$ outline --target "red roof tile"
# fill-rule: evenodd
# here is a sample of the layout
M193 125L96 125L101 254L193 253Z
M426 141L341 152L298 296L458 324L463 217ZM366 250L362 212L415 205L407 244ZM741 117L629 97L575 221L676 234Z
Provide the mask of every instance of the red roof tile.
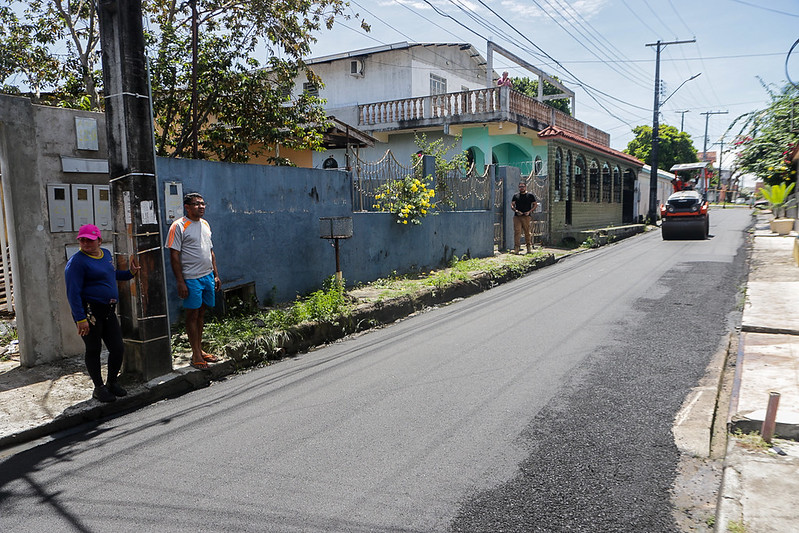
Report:
M628 154L616 150L593 141L584 138L573 133L562 130L554 126L549 126L537 134L540 138L544 139L555 138L560 138L571 143L581 145L587 148L604 153L608 155L625 161L636 166L643 166L644 162Z

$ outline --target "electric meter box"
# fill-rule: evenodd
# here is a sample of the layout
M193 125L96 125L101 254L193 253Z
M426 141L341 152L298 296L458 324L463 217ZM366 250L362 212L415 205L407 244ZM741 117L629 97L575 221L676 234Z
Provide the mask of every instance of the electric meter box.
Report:
M71 184L72 201L73 227L76 231L83 225L94 223L94 213L93 190L93 186L88 184Z
M112 224L110 194L110 186L106 185L93 185L94 215L94 224L101 230L112 230Z
M48 202L48 211L50 223L50 231L54 233L59 232L69 232L73 231L73 227L71 203L71 192L69 184L47 184Z
M183 216L183 194L182 183L178 182L166 182L164 194L165 202L165 211L166 215L164 221L167 226L171 226L174 221Z

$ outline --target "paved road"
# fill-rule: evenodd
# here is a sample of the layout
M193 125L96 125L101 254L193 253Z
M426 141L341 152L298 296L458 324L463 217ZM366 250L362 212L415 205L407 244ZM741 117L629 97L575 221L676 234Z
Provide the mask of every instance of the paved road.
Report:
M0 462L0 530L9 532L48 531L335 531L339 532L458 531L672 531L669 496L678 457L669 429L683 399L701 375L735 314L736 296L744 275L744 229L749 222L748 210L714 210L710 241L662 242L657 231L577 256L485 293L287 361L226 380L212 387L119 417Z

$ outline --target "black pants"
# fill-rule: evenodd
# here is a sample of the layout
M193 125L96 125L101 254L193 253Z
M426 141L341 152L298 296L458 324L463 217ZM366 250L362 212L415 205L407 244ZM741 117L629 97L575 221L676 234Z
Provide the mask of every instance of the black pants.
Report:
M89 333L82 338L86 346L85 359L86 368L95 386L99 387L103 385L101 370L101 359L102 343L104 342L109 352L107 382L112 383L116 381L122 366L124 347L121 328L115 313L115 305L89 302L84 305L89 319Z

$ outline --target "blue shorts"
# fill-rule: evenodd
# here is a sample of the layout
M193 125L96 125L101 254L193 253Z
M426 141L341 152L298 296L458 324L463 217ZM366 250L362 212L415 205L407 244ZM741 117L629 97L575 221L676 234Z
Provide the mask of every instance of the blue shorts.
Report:
M207 275L196 279L186 279L185 282L188 289L188 296L183 301L183 305L184 309L199 309L203 303L210 308L215 307L215 281L213 272Z

